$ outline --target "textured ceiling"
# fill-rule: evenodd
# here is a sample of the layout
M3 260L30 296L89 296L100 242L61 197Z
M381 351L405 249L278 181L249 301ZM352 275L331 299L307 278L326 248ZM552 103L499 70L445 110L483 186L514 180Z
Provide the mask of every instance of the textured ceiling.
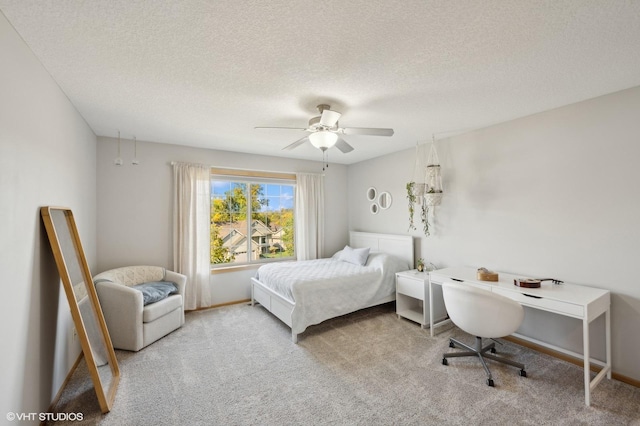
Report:
M475 0L461 1L439 0L350 0L191 1L131 0L88 1L0 0L0 9L64 91L97 135L114 137L118 130L127 138L243 152L320 160L320 151L306 145L289 152L280 149L306 134L291 130L256 130L253 126L282 126L305 127L319 103L328 103L343 114L339 124L344 127L394 127L394 137L354 136L344 137L356 150L348 154L332 151L330 161L347 164L415 146L417 141L431 140L431 134L442 135L482 127L640 85L640 0Z

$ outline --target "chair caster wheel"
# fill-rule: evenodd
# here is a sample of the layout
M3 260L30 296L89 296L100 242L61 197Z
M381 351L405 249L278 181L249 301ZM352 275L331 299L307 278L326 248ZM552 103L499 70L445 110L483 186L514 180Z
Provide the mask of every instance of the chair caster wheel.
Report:
M527 374L525 370L523 369L524 370L520 370L520 376L525 377L527 377Z
M452 348L456 347L455 346L453 342L454 341L450 341L449 343L449 347Z
M491 348L490 351L491 353L495 354L496 353L496 349L495 348Z
M491 379L487 379L487 385L491 387L494 387L494 381Z
M447 364L448 366L448 362L446 358L443 358L442 360L442 364L446 366Z

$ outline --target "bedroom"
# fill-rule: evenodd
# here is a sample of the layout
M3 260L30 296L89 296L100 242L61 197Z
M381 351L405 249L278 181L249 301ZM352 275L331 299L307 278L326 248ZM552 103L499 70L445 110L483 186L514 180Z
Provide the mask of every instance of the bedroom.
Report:
M638 145L640 100L637 50L592 78L597 79L615 70L628 78L626 83L602 88L600 94L578 99L568 105L540 106L536 114L524 114L438 141L447 198L436 212L434 234L427 239L416 231L416 255L440 265L470 265L534 275L546 274L577 283L609 289L612 293L614 372L636 381L640 380L639 350L640 296L632 268L640 251L637 222L640 206L634 185L640 178L635 162L640 153ZM1 259L8 278L1 304L4 342L10 349L2 352L3 373L1 413L45 411L78 355L77 343L72 342L71 321L63 293L49 277L56 274L36 210L40 205L69 205L80 219L80 229L93 271L131 263L171 264L171 207L168 186L171 161L192 161L252 170L300 171L321 172L321 152L310 149L305 159L281 157L281 146L296 139L296 132L281 134L268 156L233 151L233 144L221 149L190 147L138 138L140 167L112 167L116 153L115 128L100 132L90 127L4 17L0 18L2 51L0 115L3 217ZM342 164L339 151L331 154L326 186L347 191L327 191L325 255L330 255L346 244L350 229L398 234L406 232L408 223L404 187L410 176L416 140L430 140L431 133L409 129L405 149L350 164ZM212 275L212 290L217 304L246 298L251 271ZM372 216L364 194L370 185L393 194L392 208ZM574 332L574 325L558 320L530 331L552 342ZM406 94L375 109L381 114L356 116L361 127L386 119L383 113L417 97ZM131 157L131 137L125 136L123 156ZM631 40L637 40L638 19L628 29ZM314 95L323 96L322 87L305 81ZM441 131L459 130L454 121L442 123ZM296 105L295 93L282 93L283 101ZM266 117L246 126L273 125ZM361 141L357 148L362 153L373 138ZM583 64L585 70L596 58L586 55ZM402 123L379 124L400 129ZM235 286L235 282L247 283L246 290ZM570 82L575 69L566 69ZM268 116L279 119L278 111Z

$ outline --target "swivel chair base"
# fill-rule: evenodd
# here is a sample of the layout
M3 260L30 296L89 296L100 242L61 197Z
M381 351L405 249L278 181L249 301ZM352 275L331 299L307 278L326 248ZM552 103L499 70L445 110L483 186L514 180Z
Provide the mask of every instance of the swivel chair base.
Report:
M450 340L449 346L453 348L457 346L461 348L468 349L468 351L443 354L442 365L448 365L447 358L459 357L476 356L479 358L488 377L486 382L489 387L494 387L494 384L491 373L486 364L485 358L510 365L515 367L520 368L519 376L526 377L527 375L524 369L524 364L519 363L508 359L502 358L492 355L496 352L495 347L495 341L482 348L482 337L476 337L476 347L474 348L452 338ZM485 353L489 350L492 354Z

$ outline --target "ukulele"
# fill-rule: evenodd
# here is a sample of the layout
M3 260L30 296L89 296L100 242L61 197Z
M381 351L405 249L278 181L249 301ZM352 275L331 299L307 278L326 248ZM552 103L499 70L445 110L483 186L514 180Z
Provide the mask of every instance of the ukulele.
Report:
M551 281L555 284L562 284L563 281L551 278L538 279L526 278L515 278L514 281L514 285L521 287L530 288L540 288L543 281Z

